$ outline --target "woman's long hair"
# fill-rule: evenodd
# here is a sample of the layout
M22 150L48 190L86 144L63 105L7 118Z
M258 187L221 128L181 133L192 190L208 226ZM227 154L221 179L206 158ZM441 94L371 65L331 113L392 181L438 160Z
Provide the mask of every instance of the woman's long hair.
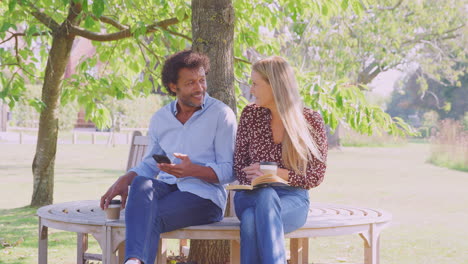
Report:
M312 129L305 118L303 111L303 104L299 92L296 80L292 67L282 58L278 56L273 56L256 62L251 69L260 74L264 80L271 85L276 105L278 109L279 115L286 131L282 143L282 156L285 166L299 173L305 173L308 161L314 156L323 162L322 156L318 149L317 144L311 135Z

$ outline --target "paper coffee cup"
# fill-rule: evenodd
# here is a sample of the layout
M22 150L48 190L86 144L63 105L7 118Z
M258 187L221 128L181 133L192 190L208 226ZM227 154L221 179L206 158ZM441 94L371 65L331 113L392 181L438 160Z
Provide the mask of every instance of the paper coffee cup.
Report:
M107 209L105 210L106 212L106 216L107 220L117 220L120 218L121 202L120 200L112 200L109 205Z
M275 175L277 174L277 163L275 162L260 162L260 170L264 175L268 174Z

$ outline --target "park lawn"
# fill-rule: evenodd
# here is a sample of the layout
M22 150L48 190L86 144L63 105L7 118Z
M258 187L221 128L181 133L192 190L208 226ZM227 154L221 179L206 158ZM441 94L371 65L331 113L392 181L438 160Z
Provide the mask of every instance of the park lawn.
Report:
M384 148L346 148L330 151L326 178L322 185L310 191L312 202L339 203L384 209L392 213L394 218L391 226L382 232L381 241L381 263L422 263L427 264L468 263L468 229L464 226L468 220L466 185L468 178L468 173L441 168L426 163L430 148L425 144L410 144L402 147ZM2 144L0 148L0 193L3 197L0 201L0 263L10 264L37 263L37 219L35 215L36 209L25 206L30 202L32 191L32 179L30 166L36 148L32 145ZM62 202L83 199L98 199L111 183L124 171L128 152L128 145L118 145L114 147L103 145L60 145L57 153L54 202ZM310 239L310 263L362 263L362 240L358 235L347 236ZM76 263L75 246L76 234L49 229L49 263ZM91 247L93 252L98 252L98 246L94 242Z

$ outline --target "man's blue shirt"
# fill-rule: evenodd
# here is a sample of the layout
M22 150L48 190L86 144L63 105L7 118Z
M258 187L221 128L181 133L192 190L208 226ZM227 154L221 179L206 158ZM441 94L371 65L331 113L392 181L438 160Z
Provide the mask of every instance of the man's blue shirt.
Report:
M227 198L227 194L223 185L235 180L233 173L233 155L237 125L235 114L228 106L205 93L205 98L201 109L195 112L184 125L176 118L177 110L177 99L159 110L152 116L148 134L150 141L147 152L141 163L129 170L143 176L158 179L169 184L176 184L181 191L189 192L212 201L224 211ZM209 183L194 177L177 178L170 174L159 170L152 156L154 154L166 154L173 163L178 164L181 160L174 157L173 153L187 154L192 163L212 168L219 179L219 183Z

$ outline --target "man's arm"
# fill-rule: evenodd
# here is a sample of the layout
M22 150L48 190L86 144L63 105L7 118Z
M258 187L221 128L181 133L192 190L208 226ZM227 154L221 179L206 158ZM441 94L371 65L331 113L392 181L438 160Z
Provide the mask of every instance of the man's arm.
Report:
M159 169L168 173L178 178L181 178L189 176L195 177L210 183L219 183L219 180L215 172L211 167L207 167L199 165L192 163L190 159L187 155L183 154L174 153L174 157L181 159L182 162L179 164L169 164L161 163L157 165Z
M206 163L205 166L192 163L187 155L183 154L174 153L174 156L182 161L180 164L158 164L159 169L172 175L178 178L190 176L198 178L207 182L225 184L234 181L233 170L233 156L235 136L237 125L236 118L232 110L226 106L226 108L218 116L215 136L214 141L215 162Z
M156 134L155 136L156 120L156 113L151 119L149 129L149 135L150 141L145 155L140 163L125 174L117 179L117 180L107 191L101 198L100 206L102 209L106 209L112 199L118 195L120 195L122 199L122 208L125 208L126 202L128 195L128 187L136 176L139 175L150 177L153 177L159 173L159 170L155 164L155 162L152 157L153 154L164 154L160 146Z
M125 208L126 202L128 195L128 187L137 175L134 171L129 171L124 175L118 178L117 180L108 190L101 198L100 202L100 206L103 210L108 208L109 205L111 200L118 195L120 195L121 196L122 208Z

